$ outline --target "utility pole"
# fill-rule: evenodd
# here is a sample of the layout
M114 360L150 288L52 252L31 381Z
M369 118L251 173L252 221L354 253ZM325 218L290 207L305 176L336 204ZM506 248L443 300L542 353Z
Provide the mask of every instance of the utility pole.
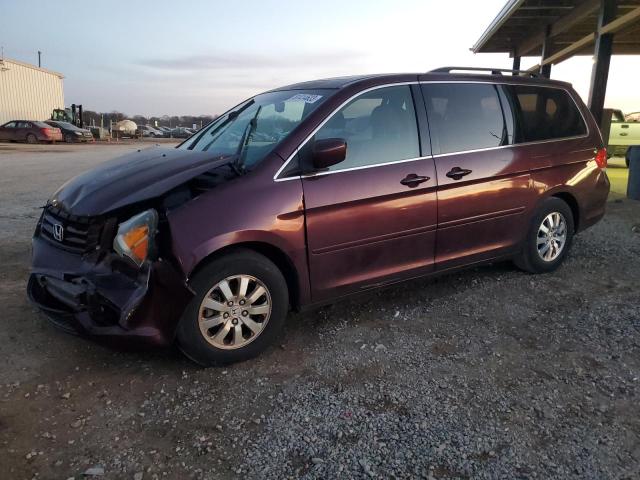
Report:
M42 53L39 49L38 52L38 66L40 69L41 65L41 53Z

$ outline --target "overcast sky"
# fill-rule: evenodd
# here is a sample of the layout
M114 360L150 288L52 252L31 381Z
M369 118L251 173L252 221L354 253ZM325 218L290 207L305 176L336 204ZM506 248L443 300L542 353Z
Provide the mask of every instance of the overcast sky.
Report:
M172 1L157 0L144 2L111 0L106 2L59 0L54 1L0 0L0 42L6 57L37 64L37 50L43 51L43 67L65 74L65 103L82 103L85 109L104 111L118 110L130 114L217 114L260 91L290 83L317 78L364 73L422 71L446 65L472 65L510 68L511 62L507 55L482 54L474 56L469 50L504 4L506 0L462 0L458 1L416 0L327 0L311 2L306 0ZM640 56L613 57L606 104L627 112L640 111ZM587 98L592 59L580 56L552 68L552 77L572 82L583 98ZM537 59L523 60L523 68L535 64Z

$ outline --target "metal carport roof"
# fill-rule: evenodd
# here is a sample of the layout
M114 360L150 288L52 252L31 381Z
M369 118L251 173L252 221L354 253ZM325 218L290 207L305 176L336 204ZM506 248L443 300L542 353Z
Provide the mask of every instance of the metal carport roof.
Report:
M521 56L540 56L540 63L528 70L537 72L546 77L550 76L551 66L576 55L592 54L594 59L588 104L596 120L601 123L611 55L630 54L640 55L640 0L509 0L471 49L475 53L507 53L514 58L513 69L519 70Z
M598 17L601 4L601 0L509 0L480 38L471 49L475 53L503 52L514 56L541 56L547 25L557 53L574 45L570 50L557 57L553 63L557 63L573 55L592 54L598 23ZM621 0L616 6L615 18L605 33L615 33L612 54L640 54L640 0Z

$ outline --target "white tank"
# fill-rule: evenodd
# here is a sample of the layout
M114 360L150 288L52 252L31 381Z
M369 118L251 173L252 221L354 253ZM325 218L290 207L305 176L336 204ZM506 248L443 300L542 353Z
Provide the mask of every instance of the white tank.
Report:
M130 120L125 119L118 122L113 125L113 130L120 132L124 134L129 134L131 135L135 134L137 128L137 124Z

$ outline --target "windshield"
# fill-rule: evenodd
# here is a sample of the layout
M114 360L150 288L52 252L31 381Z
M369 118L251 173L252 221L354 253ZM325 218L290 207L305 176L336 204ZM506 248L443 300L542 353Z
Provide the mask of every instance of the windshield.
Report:
M231 111L219 117L191 139L182 144L177 148L201 151L210 151L218 155L238 155L241 151L241 162L243 167L249 169L260 161L332 93L332 90L294 90L270 92L258 95L244 102Z

